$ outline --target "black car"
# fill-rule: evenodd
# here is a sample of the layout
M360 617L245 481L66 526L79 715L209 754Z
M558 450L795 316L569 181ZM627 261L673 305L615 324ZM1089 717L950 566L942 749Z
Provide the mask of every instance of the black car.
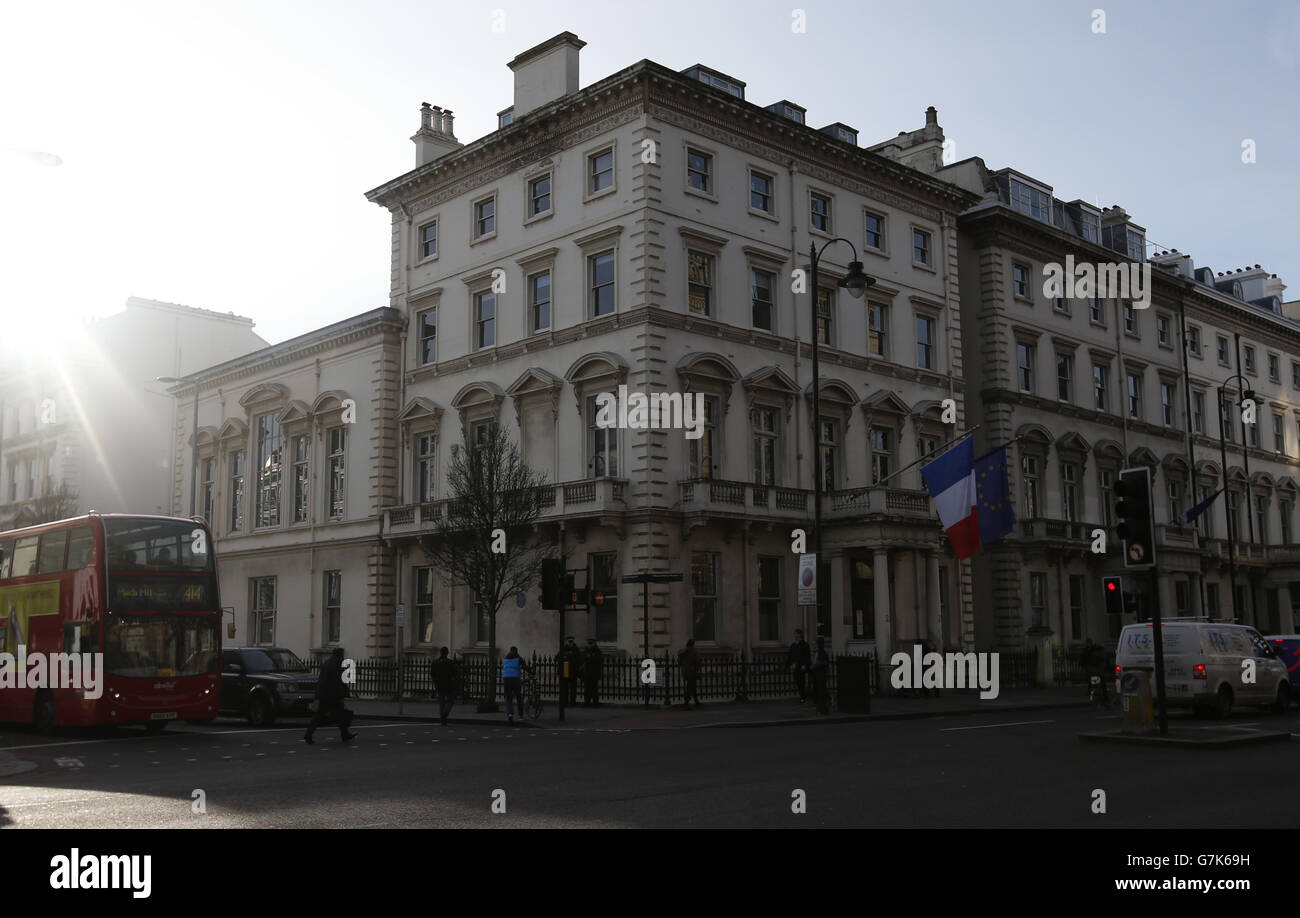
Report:
M280 716L311 716L309 707L315 696L318 676L309 670L306 663L287 648L224 648L222 652L222 677L220 710L222 714L245 716L254 725L270 725Z

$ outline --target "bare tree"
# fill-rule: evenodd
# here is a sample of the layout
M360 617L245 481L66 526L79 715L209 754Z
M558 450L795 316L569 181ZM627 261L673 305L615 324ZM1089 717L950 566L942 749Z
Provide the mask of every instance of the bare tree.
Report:
M52 489L47 485L39 496L26 503L23 508L19 510L15 521L20 525L33 525L60 520L77 515L79 499L78 494L70 490L65 481L56 489Z
M496 660L496 616L506 599L531 587L539 578L542 558L550 555L554 540L536 531L535 525L542 509L541 490L546 484L545 476L524 463L518 449L505 432L495 425L471 448L454 448L447 476L449 496L444 515L439 516L434 534L420 537L420 545L446 584L468 586L476 599L476 610L488 615L488 695L480 710L495 710Z

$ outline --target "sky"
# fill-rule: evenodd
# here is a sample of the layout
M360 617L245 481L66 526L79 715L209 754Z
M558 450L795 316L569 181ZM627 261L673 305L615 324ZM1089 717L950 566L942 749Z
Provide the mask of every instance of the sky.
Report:
M1300 296L1300 2L1033 1L1021 2L674 2L421 3L392 0L314 0L19 3L0 0L0 324L5 339L56 348L61 329L80 317L112 314L133 295L245 315L273 343L388 303L389 214L363 198L366 191L413 168L421 102L454 110L456 136L466 144L496 129L496 113L512 103L514 55L566 29L582 38L581 85L587 86L645 57L677 70L701 62L747 83L747 100L763 105L785 98L804 106L814 128L840 120L856 128L864 146L919 127L932 104L959 160L978 155L993 169L1011 166L1052 186L1057 198L1123 206L1159 248L1175 247L1218 271L1259 264L1294 285L1284 298ZM1242 162L1246 140L1253 141L1255 163Z

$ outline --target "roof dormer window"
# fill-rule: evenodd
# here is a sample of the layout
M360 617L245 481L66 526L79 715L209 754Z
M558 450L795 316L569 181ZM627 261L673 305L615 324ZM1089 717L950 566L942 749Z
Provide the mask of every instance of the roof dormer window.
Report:
M1009 182L1009 203L1012 208L1022 213L1046 222L1051 222L1050 196L1044 192L1012 178Z
M1127 232L1127 256L1137 261L1144 261L1145 241L1142 233L1129 229Z

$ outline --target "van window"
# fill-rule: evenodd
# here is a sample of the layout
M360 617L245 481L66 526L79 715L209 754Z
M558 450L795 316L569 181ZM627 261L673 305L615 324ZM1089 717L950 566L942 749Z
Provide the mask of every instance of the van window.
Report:
M39 540L37 536L30 536L17 539L14 550L12 577L26 577L36 572L37 552Z
M40 543L37 572L42 574L62 571L64 568L68 531L64 529L45 533L40 536Z

